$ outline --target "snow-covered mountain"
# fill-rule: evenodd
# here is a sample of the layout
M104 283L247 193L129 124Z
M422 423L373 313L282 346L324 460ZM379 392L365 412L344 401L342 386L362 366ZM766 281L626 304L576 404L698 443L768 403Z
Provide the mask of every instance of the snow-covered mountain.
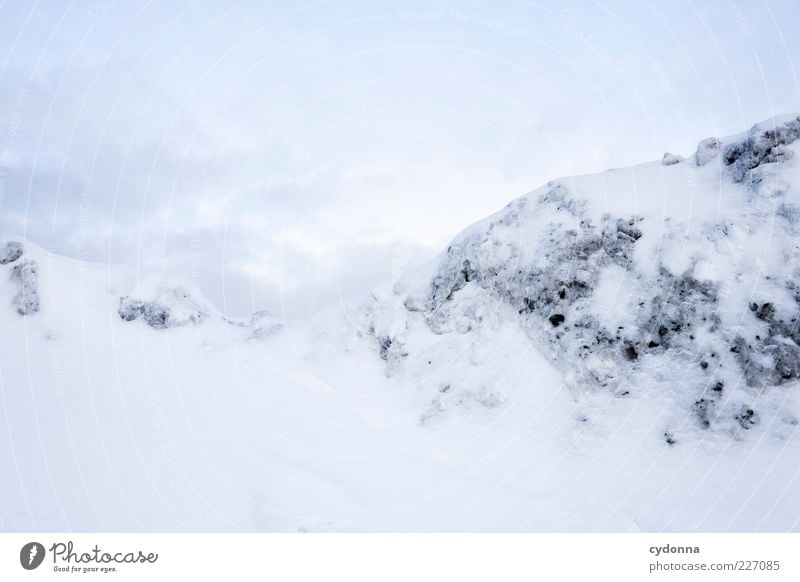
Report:
M461 233L438 259L359 298L302 321L280 321L264 311L237 322L218 313L191 285L120 267L90 264L50 254L29 241L6 236L0 245L0 316L4 332L0 360L0 398L2 405L0 528L7 530L389 530L780 531L800 529L799 471L800 289L800 116L784 116L763 122L741 135L703 140L690 158L667 154L658 162L550 182Z

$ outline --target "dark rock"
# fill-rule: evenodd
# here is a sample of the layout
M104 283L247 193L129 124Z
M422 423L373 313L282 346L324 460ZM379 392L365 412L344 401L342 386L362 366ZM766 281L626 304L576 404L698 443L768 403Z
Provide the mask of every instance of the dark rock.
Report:
M169 327L169 312L167 308L162 306L155 302L147 302L136 300L132 300L127 297L122 297L120 300L120 305L118 312L121 318L126 321L133 321L141 317L149 326L155 329L164 329Z
M707 429L710 427L715 406L715 401L704 398L700 398L693 404L693 411L698 422L702 429Z
M747 407L743 407L739 413L734 417L740 426L744 429L748 429L754 426L759 423L759 418L756 412L751 408Z
M774 307L772 303L765 303L757 310L756 317L763 321L770 322L774 321L775 311Z

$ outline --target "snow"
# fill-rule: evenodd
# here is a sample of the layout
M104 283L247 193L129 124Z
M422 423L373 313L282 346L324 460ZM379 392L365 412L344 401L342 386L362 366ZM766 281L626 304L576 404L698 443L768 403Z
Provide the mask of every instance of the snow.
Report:
M593 298L594 306L593 310L598 314L601 324L611 329L625 328L635 324L635 314L637 309L636 296L628 271L616 265L613 265L603 271L599 278Z
M556 181L511 202L508 207L465 230L438 259L362 296L301 321L282 321L263 311L244 321L228 320L190 284L117 266L91 264L60 257L13 236L0 239L0 321L5 335L0 351L1 438L0 529L11 531L420 531L795 531L799 530L797 353L799 184L798 142L771 143L765 131L790 136L798 116L786 116L762 123L740 136L703 141L695 155ZM35 294L38 309L20 309Z

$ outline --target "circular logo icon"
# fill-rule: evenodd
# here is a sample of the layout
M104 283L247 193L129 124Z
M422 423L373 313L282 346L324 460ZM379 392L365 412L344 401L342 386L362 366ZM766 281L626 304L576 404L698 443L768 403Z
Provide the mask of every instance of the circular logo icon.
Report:
M20 552L20 562L23 568L27 570L33 570L40 566L45 557L45 548L41 543L35 542L29 542L23 546Z

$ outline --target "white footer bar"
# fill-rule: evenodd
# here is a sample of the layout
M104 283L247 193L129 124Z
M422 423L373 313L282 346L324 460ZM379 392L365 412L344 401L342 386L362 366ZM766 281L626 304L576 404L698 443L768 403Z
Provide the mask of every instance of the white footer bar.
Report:
M437 581L460 581L610 580L619 581L715 580L800 581L800 534L32 534L0 534L0 580L177 580L184 579L246 581L259 580Z

